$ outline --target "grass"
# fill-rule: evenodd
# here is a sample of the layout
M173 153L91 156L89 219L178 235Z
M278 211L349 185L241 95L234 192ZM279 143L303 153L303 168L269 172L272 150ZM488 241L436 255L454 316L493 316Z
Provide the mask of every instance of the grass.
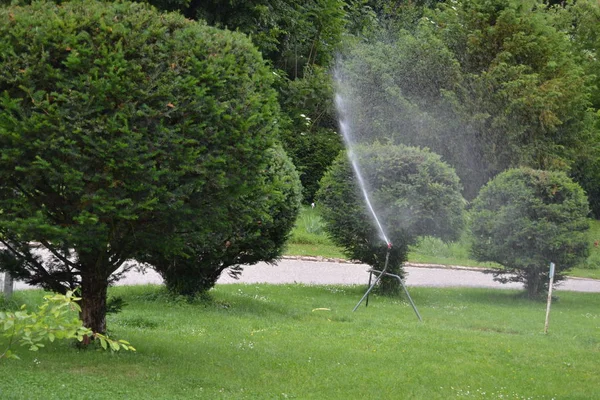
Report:
M303 207L287 247L285 255L306 256L320 256L328 258L347 258L341 249L333 244L324 231L324 225L318 213L318 208ZM469 236L465 234L458 242L446 243L436 238L430 237L421 238L418 244L412 247L409 256L409 262L448 265L455 265L488 268L499 268L498 264L481 262L471 259L469 253ZM590 220L589 240L590 244L590 256L582 265L569 271L568 275L578 277L600 279L600 220Z
M170 298L157 286L115 287L110 293L122 297L129 304L122 313L109 316L109 326L114 336L130 340L138 349L137 353L110 353L78 350L66 344L54 343L36 354L19 348L22 360L0 360L0 399L285 399L446 399L463 398L486 399L590 399L600 393L597 359L600 354L600 297L594 294L563 292L553 306L549 335L542 334L545 305L517 297L514 291L502 290L411 288L411 293L424 319L420 324L407 302L400 298L372 297L368 308L362 307L354 314L350 311L363 293L364 287L280 285L221 285L212 291L213 302L190 304ZM16 303L34 303L41 298L41 291L16 292Z

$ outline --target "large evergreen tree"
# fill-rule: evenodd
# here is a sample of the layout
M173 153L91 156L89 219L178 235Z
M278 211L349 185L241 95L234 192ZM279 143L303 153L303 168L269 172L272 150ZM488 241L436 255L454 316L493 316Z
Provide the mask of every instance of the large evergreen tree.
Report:
M193 231L198 242L212 243L213 232L233 230L237 221L228 218L230 202L255 190L262 184L260 174L277 128L278 109L270 70L266 68L260 54L246 37L206 26L175 14L161 14L145 5L127 2L109 3L78 1L59 5L39 1L30 6L0 8L0 241L2 245L0 268L29 283L60 292L80 285L82 290L82 318L86 326L97 332L105 332L106 291L115 271L150 248L161 247L176 252L186 246L182 237L171 233Z
M586 73L586 84L590 91L591 106L584 120L585 127L582 138L583 145L578 147L575 164L570 174L581 185L587 193L589 198L591 209L596 218L600 218L600 3L593 0L579 0L576 2L558 5L550 10L556 14L553 21L556 27L564 32L569 37L578 64L582 66Z

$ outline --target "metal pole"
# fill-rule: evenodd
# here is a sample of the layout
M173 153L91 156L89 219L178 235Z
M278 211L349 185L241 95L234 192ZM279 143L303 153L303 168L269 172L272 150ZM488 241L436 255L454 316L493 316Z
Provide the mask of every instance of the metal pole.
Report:
M381 274L376 278L374 283L369 287L367 291L359 301L355 307L354 306L353 313L357 309L365 298L367 298L369 294L372 290L378 283L383 275L383 274L379 273ZM381 272L379 271L371 270L374 272Z
M353 313L359 307L362 302L366 299L366 307L368 304L368 298L369 294L381 279L384 275L389 276L396 278L399 282L408 298L411 305L414 311L420 322L422 322L422 318L403 281L399 275L393 274L386 272L388 266L389 260L389 254L392 246L388 243L388 251L386 254L386 258L383 271L380 271L372 269L369 270L370 275L369 278L369 288L354 308ZM371 284L372 273L378 274L374 282Z

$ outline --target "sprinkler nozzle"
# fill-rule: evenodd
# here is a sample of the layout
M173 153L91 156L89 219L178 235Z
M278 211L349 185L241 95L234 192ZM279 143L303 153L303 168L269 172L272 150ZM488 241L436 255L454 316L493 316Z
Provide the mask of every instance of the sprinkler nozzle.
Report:
M388 250L391 250L392 246L391 242L388 242L387 244Z

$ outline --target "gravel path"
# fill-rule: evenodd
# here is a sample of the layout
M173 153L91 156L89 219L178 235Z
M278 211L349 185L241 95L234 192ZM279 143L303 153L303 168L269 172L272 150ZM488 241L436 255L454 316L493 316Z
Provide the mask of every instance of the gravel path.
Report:
M245 267L240 280L231 279L228 274L224 273L219 280L218 284L239 283L264 283L279 284L294 283L328 285L348 285L361 284L366 285L368 281L368 265L326 261L317 261L302 259L282 259L276 266L263 263ZM514 288L518 289L522 288L522 284L513 283L502 285L493 281L492 276L472 268L456 267L445 267L432 265L406 266L408 276L405 283L409 286L449 287L475 287L509 289ZM563 290L585 292L600 292L600 280L576 278L570 278L560 284L556 290ZM144 274L134 271L129 272L125 278L118 282L119 285L154 284L163 283L161 278L155 271L149 270ZM14 285L16 290L29 288L25 284L18 282Z

